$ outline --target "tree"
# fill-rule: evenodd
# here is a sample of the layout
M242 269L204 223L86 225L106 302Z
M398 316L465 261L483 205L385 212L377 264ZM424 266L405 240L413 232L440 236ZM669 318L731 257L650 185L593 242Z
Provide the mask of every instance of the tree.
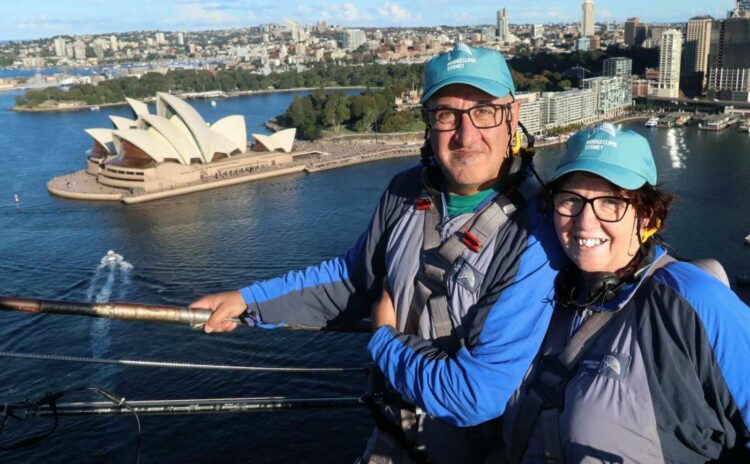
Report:
M348 102L346 96L338 93L330 93L326 102L323 114L325 123L333 128L336 133L340 132L341 123L350 118L350 112Z

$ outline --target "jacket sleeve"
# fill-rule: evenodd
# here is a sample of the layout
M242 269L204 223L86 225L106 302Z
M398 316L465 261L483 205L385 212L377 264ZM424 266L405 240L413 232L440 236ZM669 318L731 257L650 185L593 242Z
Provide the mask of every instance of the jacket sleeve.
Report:
M524 240L519 244L515 255L496 255L495 259L501 267L500 273L494 277L491 286L469 312L475 314L463 346L452 355L442 352L436 345L417 336L401 334L389 327L381 327L374 335L369 345L371 355L395 390L433 416L457 426L472 426L500 416L509 398L521 382L540 346L547 329L552 312L554 279L563 261L562 253L550 220L541 216L532 221Z
M343 255L299 271L293 271L269 280L256 282L240 290L250 312L256 312L262 322L269 324L281 323L319 327L344 327L370 315L371 305L380 294L385 270L384 258L387 235L386 231L388 220L399 203L397 196L393 193L394 180L381 197L368 227L351 249Z
M750 371L747 364L750 359L750 307L743 303L736 294L716 279L688 263L677 262L656 273L654 277L677 291L693 310L699 328L692 333L681 334L684 338L683 346L690 351L690 356L703 383L704 397L708 400L714 399L714 406L716 416L730 432L724 434L724 446L737 452L744 449L744 458L735 462L746 462L750 455Z

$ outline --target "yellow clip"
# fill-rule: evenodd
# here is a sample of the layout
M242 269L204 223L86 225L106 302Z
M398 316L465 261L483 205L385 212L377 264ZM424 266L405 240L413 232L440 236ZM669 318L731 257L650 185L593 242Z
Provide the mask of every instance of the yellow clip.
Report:
M521 133L520 131L516 131L513 145L511 149L511 152L514 156L519 154L521 149Z
M656 227L651 228L643 231L641 235L641 239L642 243L644 243L651 237L655 234L657 233L661 226L661 221L657 219L656 222Z

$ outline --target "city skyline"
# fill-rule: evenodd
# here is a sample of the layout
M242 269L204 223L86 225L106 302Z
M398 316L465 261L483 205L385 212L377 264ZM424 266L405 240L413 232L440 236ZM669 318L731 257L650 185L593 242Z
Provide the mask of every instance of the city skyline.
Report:
M116 3L103 0L16 2L0 0L0 28L0 40L31 40L62 35L117 33L142 30L185 31L249 27L271 22L282 23L289 19L308 25L320 21L348 27L432 27L442 25L454 26L478 24L494 24L497 10L506 7L510 24L526 24L575 23L581 20L581 0L567 0L563 1L539 0L530 7L523 0L508 0L504 2L479 0L467 5L445 0L379 1L375 3L356 0L309 2L299 4L287 1L218 0L203 2L188 0L138 0ZM709 15L721 19L735 6L735 0L723 0L709 6L699 0L685 0L679 3L673 1L656 3L645 0L634 0L625 5L615 0L596 0L596 22L611 21L624 22L629 16L639 16L642 22L684 22L696 15Z

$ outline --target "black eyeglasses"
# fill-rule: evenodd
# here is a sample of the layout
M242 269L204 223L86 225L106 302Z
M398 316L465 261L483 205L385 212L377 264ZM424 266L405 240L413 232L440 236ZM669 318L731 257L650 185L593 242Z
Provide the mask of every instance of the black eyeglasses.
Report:
M422 110L423 116L429 128L440 132L447 131L457 130L460 126L462 122L464 113L468 113L470 119L473 125L479 129L484 129L496 127L504 123L508 118L512 106L512 102L504 104L481 104L464 110L448 107L440 107Z
M628 198L613 196L602 196L591 198L584 197L574 192L561 190L552 193L552 200L554 211L561 216L570 217L575 217L581 214L586 205L590 203L596 217L600 220L606 222L617 222L623 219L630 203Z

